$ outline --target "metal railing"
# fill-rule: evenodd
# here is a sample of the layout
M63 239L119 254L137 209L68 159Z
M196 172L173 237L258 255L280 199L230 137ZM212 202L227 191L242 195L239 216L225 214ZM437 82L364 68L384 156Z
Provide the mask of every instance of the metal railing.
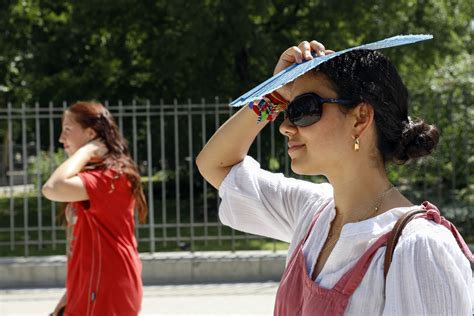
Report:
M218 193L200 175L195 165L195 157L211 135L235 110L217 98L211 102L202 101L197 103L178 104L176 100L171 104L132 103L128 104L106 105L112 113L129 144L132 156L139 166L149 206L149 216L146 224L136 225L136 234L141 252L150 252L176 250L254 249L266 246L274 249L278 246L274 241L236 231L220 224L217 213L219 202ZM0 129L4 129L5 138L0 149L0 256L25 255L64 254L65 237L64 228L56 221L62 205L47 200L41 196L41 185L65 157L58 140L61 126L61 116L67 104L42 106L38 105L14 107L10 104L0 109ZM461 194L472 194L471 174L469 164L461 165L472 158L472 141L467 132L463 134L450 133L445 147L441 147L435 159L409 167L390 167L398 175L393 179L404 192L417 202L428 199L446 207L448 216L460 218L464 234L473 234L470 199L463 200ZM253 144L250 153L268 169L294 176L290 171L285 139L279 135L277 122L266 127ZM472 131L470 116L466 107L462 121L464 131ZM447 175L443 166L450 162L454 171ZM438 109L426 114L434 119L441 113ZM463 146L464 152L460 159L455 146ZM299 177L322 182L323 178ZM455 172L456 168L465 168L465 171Z

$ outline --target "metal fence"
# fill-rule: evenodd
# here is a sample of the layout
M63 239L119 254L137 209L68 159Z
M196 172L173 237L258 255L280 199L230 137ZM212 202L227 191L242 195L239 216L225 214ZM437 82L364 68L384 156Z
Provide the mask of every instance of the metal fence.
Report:
M132 155L139 166L149 206L149 216L146 224L136 225L136 232L141 252L148 252L183 250L214 250L259 249L263 247L274 249L281 246L274 241L236 231L220 224L217 213L219 202L218 193L200 175L193 161L212 133L235 111L217 98L211 102L202 101L197 103L178 104L177 100L170 104L133 103L127 104L106 105L112 113L129 144ZM41 194L41 186L55 168L66 157L58 141L61 125L61 116L67 104L42 106L38 105L15 107L10 104L0 109L0 129L5 135L0 151L0 256L61 254L65 252L65 229L56 221L63 205L46 200ZM459 179L459 172L446 173L443 166L448 158L455 171L461 168L462 163L455 160L472 159L470 132L453 136L437 158L420 165L400 168L394 167L389 171L397 173L392 180L415 201L429 199L446 207L449 217L456 217L460 221L464 234L473 234L469 199L465 200L456 193L471 194L469 165L460 173L466 176ZM258 136L251 149L251 154L266 168L293 176L290 171L285 139L278 134L277 122L271 124ZM461 122L464 130L472 131L468 110ZM463 156L457 158L457 143L464 148ZM323 181L322 178L308 177L313 181ZM431 115L442 115L435 110Z

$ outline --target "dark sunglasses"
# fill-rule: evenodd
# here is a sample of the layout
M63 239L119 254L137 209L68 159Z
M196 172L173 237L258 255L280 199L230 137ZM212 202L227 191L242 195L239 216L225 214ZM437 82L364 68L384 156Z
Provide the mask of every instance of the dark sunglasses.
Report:
M315 93L306 93L300 95L296 97L289 103L287 108L285 111L285 115L293 125L301 127L305 127L313 124L317 122L321 119L322 113L322 105L325 103L333 103L345 105L353 105L357 104L357 101L348 100L331 98L323 98Z

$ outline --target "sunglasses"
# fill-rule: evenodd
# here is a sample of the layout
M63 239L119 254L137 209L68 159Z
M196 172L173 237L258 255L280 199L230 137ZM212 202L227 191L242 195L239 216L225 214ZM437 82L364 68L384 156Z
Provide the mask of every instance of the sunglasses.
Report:
M325 103L333 103L345 105L353 105L357 104L357 101L348 100L331 98L323 98L315 93L306 93L298 96L293 99L288 105L285 111L285 116L293 125L301 127L305 127L313 124L317 122L321 119L323 109L322 105Z

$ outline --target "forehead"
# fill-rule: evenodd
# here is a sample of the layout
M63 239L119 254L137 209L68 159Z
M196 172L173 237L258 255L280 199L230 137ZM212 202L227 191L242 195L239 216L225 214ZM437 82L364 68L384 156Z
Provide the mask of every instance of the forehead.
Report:
M70 112L66 110L63 115L62 120L62 125L78 125L77 121L75 119L75 115Z
M313 92L325 98L336 98L337 96L336 92L332 89L331 84L327 78L323 75L319 74L318 75L313 72L308 72L295 80L292 86L291 93L291 97L290 101L299 95L306 93Z

